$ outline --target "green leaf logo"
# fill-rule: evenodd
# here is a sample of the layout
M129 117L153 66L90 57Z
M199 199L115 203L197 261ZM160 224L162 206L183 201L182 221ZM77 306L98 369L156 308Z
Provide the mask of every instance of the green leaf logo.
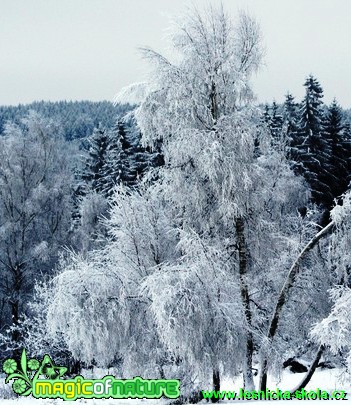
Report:
M15 360L11 359L7 359L4 363L3 365L3 369L6 374L10 374L16 371L17 367L17 362Z
M18 394L23 394L26 390L27 386L25 381L21 379L17 379L13 382L12 387L14 392Z
M47 379L56 380L60 379L67 372L67 368L55 365L49 355L45 355L41 363L35 357L27 361L26 351L23 349L19 365L13 358L6 359L3 365L3 370L7 375L5 383L9 383L13 379L12 388L15 393L22 396L27 396L32 393L33 383L41 376Z
M39 369L40 365L39 361L35 359L32 359L28 361L28 368L33 371L35 371Z

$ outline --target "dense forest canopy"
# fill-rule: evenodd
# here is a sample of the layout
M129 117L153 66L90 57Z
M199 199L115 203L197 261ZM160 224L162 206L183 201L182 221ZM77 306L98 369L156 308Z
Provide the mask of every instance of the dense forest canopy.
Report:
M21 120L27 116L30 111L35 111L45 118L52 118L58 125L58 129L63 137L67 140L79 139L89 136L93 133L93 129L101 125L106 128L113 128L116 123L116 117L124 115L131 107L127 105L115 105L111 102L107 101L96 102L86 101L61 101L57 102L39 101L28 104L20 104L17 106L0 106L0 133L3 133L6 122L10 121L17 124L21 124Z

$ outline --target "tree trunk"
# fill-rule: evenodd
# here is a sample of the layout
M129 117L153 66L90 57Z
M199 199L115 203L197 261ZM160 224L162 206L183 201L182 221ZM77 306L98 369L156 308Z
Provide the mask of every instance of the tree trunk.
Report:
M69 369L69 375L75 377L75 376L80 374L82 369L82 366L80 360L76 360L72 359Z
M18 328L19 324L20 314L21 292L23 284L24 273L23 272L23 266L16 264L11 268L12 276L12 286L11 297L9 303L11 310L12 319L11 320L11 325L13 328L11 334L12 343L14 347L13 354L14 358L19 358L21 354L21 350L20 345L21 335Z
M19 303L17 299L16 299L11 302L11 304L12 324L15 328L12 332L12 340L14 343L18 343L20 337L19 332L17 328L19 320Z
M160 365L158 366L159 370L160 378L161 379L165 380L166 379L163 367L164 366Z
M247 262L248 254L245 236L245 227L243 217L238 217L235 222L238 243L239 257L239 265L240 287L241 296L243 304L247 327L246 334L246 344L245 359L243 371L244 388L248 390L254 390L253 370L252 365L254 345L252 331L252 315L250 305L247 276Z
M218 368L213 368L213 390L219 392L220 390L220 374ZM212 397L211 400L212 403L216 403L219 402L219 398Z
M292 265L287 276L278 298L276 304L271 321L269 325L267 337L268 341L272 341L276 333L282 310L287 299L290 291L293 286L300 271L300 266L302 261L310 250L314 248L318 241L331 232L334 226L334 222L331 222L312 238L306 245L300 253L295 261ZM261 390L265 391L267 387L268 359L264 353L261 364L260 389Z
M291 391L291 394L293 394L298 390L305 388L310 381L318 365L320 359L325 349L323 345L321 345L318 350L316 354L315 358L311 365L309 369L306 373L303 379L297 387Z
M20 333L18 328L19 320L19 302L16 298L14 300L10 302L12 319L12 326L13 328L11 332L11 338L13 347L12 351L12 355L15 359L19 359L21 355L20 340L21 338Z

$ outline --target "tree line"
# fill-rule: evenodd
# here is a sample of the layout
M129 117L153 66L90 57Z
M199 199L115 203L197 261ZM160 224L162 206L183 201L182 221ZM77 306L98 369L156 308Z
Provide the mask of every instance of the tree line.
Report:
M335 98L329 107L323 104L323 90L317 79L313 75L309 75L304 83L305 95L301 103L297 103L289 92L286 96L284 104L280 106L273 102L271 106L266 105L264 109L264 122L268 126L273 138L279 141L284 127L287 157L292 163L295 171L303 176L309 185L313 202L329 211L348 188L350 181L351 163L350 159L351 153L351 142L350 115L340 107Z

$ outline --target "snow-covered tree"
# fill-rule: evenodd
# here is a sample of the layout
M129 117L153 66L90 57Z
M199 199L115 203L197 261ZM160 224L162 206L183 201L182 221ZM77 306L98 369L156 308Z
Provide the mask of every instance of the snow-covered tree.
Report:
M103 239L105 234L106 229L102 222L103 217L107 216L109 206L107 198L111 193L116 184L118 173L120 148L115 139L113 131L99 127L95 129L92 135L87 141L86 151L81 163L81 168L77 170L76 179L76 184L74 196L75 204L72 215L73 241L72 245L82 253L99 246L104 243Z
M333 202L333 196L330 185L331 170L329 159L331 153L329 141L323 134L323 110L322 106L323 90L316 78L311 75L306 79L304 86L306 90L306 94L300 108L300 114L299 129L293 142L294 146L293 156L297 162L296 168L299 173L303 174L311 189L313 201L325 209L331 209Z
M300 124L301 128L307 136L316 136L320 134L322 123L322 110L321 110L323 94L323 90L317 79L311 75L305 80L304 86L306 90L306 94L301 107Z
M108 215L109 203L104 195L93 190L91 190L86 194L79 197L79 201L77 209L78 213L73 232L72 245L82 253L87 252L92 249L96 248L105 244L106 240L106 227L104 224L103 219Z
M292 287L316 286L316 291L310 294L314 300L322 284L313 282L313 274L318 276L323 269L322 259L306 256L332 228L332 224L315 235L317 226L308 214L301 218L297 209L307 204L308 192L301 179L294 174L285 158L285 151L272 140L272 134L262 124L262 112L253 105L254 98L249 79L259 67L262 56L260 31L256 22L246 14L241 14L234 25L223 9L210 10L206 13L194 12L181 20L171 37L176 57L171 61L151 50L145 49L144 54L154 65L147 92L135 115L144 150L161 147L164 165L150 172L145 172L137 188L121 184L115 188L109 218L105 223L110 235L104 246L83 254L74 254L61 264L59 272L52 282L52 293L45 322L50 337L60 336L74 358L107 366L119 359L123 362L123 376L154 370L154 375L176 377L187 368L203 386L212 382L214 389L220 389L221 374L236 375L242 371L245 388L253 388L253 358L259 351L263 359L261 387L266 388L269 349L286 354L289 342L297 347L302 345L310 327L311 313L306 310L306 319L294 322L301 308L289 300ZM123 128L124 149L139 147ZM296 301L307 296L306 290L295 294ZM296 322L299 333L291 335L291 325ZM312 268L317 263L315 273L299 270ZM321 306L321 316L327 311Z
M274 101L272 105L272 114L271 121L272 119L271 128L273 138L277 138L281 135L283 126L283 118L279 110L279 107L275 101Z
M159 149L159 145L153 150L144 147L141 143L142 135L138 127L133 113L128 113L123 119L118 122L118 135L120 146L120 167L118 179L118 182L132 188L138 186L142 178L148 170L163 164L163 159Z
M72 356L88 364L94 363L105 366L112 365L117 358L123 360L123 376L129 376L150 371L150 376L162 377L162 367L167 360L167 351L161 343L148 308L150 301L144 299L140 288L142 279L157 268L166 258L171 259L175 254L175 233L170 226L171 222L164 208L164 203L161 192L153 187L140 194L119 186L116 192L108 222L112 240L102 249L93 251L84 255L73 254L67 259L62 261L58 275L52 281L51 299L49 303L45 324L49 337L61 336Z
M288 128L288 135L292 136L292 134L296 133L297 129L298 121L298 105L295 101L294 97L291 93L287 93L285 97L283 118Z
M86 193L93 191L101 194L105 188L105 173L106 159L109 142L109 137L107 131L101 128L96 128L93 134L88 140L88 149L84 167L81 176L83 183L84 181Z
M119 137L118 129L118 124L113 130L108 132L108 144L106 153L106 157L104 165L104 180L103 184L104 184L103 192L104 196L109 197L113 196L114 189L119 182L120 177L121 173L121 145Z
M21 126L10 124L6 126L4 134L0 139L0 263L1 279L0 286L2 295L6 300L7 324L17 324L20 316L30 295L34 281L44 273L49 271L55 264L59 247L67 243L68 238L71 203L70 199L72 179L68 154L59 135L59 128L52 122L39 116L35 113L31 113L23 122ZM15 332L12 340L17 340L21 337Z
M328 141L330 149L329 163L330 169L330 173L328 181L334 199L340 199L343 194L347 191L351 178L350 168L351 156L351 140L349 136L345 131L344 120L342 112L340 107L334 99L328 110L323 123L323 135Z
M235 349L237 363L231 358L231 368L243 367L245 386L253 387L252 362L256 337L259 332L254 325L262 314L252 302L252 294L261 292L265 294L269 288L264 270L274 263L283 244L283 233L287 232L286 217L293 214L297 204L296 197L302 189L299 182L291 172L282 154L271 149L269 135L258 129L259 113L252 105L253 95L248 79L259 67L262 55L259 26L251 17L242 13L235 27L222 9L218 12L211 10L204 16L197 12L183 19L172 39L179 57L174 63L152 50L143 51L156 67L151 92L142 104L137 114L138 123L142 130L144 142L152 146L154 141L162 139L165 167L160 171L161 181L166 198L178 213L177 224L179 235L178 245L181 255L176 262L163 262L159 275L154 273L145 282L151 298L162 296L152 308L161 337L167 346L174 350L175 341L193 342L175 347L183 358L189 358L197 373L212 374L214 387L219 388L219 370L228 370L229 364L220 354L218 345ZM232 288L230 295L225 287L226 283L236 283L239 288ZM259 139L260 155L256 153L256 139ZM243 319L241 326L237 324L236 319ZM168 299L160 290L168 291ZM237 353L243 353L243 358L238 358ZM217 328L208 327L212 322Z
M330 291L330 300L333 304L333 307L328 315L320 322L316 323L311 333L312 337L321 344L330 348L333 353L339 353L340 349L348 352L348 368L350 372L351 360L351 313L350 309L351 297L351 257L350 253L351 233L351 195L349 191L344 197L342 205L336 205L331 212L331 216L335 229L330 240L328 256L328 271L335 274L335 282Z

